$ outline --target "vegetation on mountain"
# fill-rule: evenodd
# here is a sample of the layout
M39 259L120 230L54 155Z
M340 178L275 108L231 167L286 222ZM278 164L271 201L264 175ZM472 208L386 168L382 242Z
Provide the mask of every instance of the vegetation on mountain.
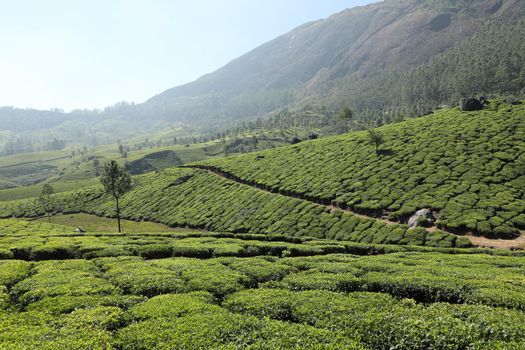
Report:
M355 110L366 119L377 120L383 123L394 121L400 116L413 116L423 114L441 105L456 105L461 98L472 96L506 96L525 97L525 45L521 39L525 33L525 21L507 23L498 22L487 22L480 31L427 63L406 72L392 71L362 78L349 78L339 83L333 98L344 103L350 103Z
M241 181L276 192L334 205L378 217L386 215L391 219L403 222L418 209L429 208L438 214L437 226L453 232L472 232L490 237L514 237L525 228L525 174L524 161L525 105L513 105L494 100L486 110L474 112L461 112L456 109L448 109L423 117L377 129L384 137L385 142L379 155L370 156L373 150L369 145L366 131L347 135L305 142L297 145L240 156L202 162L203 167L220 171Z
M339 210L335 210L303 200L265 192L252 187L230 181L202 170L173 168L135 178L133 189L122 197L122 218L138 220L147 219L173 226L199 228L217 231L239 233L270 234L281 234L298 237L307 236L351 241L364 243L438 246L443 247L461 247L470 246L469 239L439 231L429 232L422 228L409 229L406 225L389 224L370 218L364 218ZM98 187L94 187L56 195L54 212L73 213L83 212L109 217L114 216L113 200ZM44 215L43 209L36 200L26 200L0 203L0 217L31 217Z
M0 108L0 146L5 154L56 149L79 145L94 146L112 144L118 139L125 141L165 136L163 143L176 138L179 144L188 144L225 134L230 137L247 122L267 130L274 130L277 123L283 131L300 125L307 125L307 132L337 133L351 126L355 131L422 114L442 104L455 105L463 96L513 96L523 98L525 85L524 60L525 8L522 0L436 1L398 0L381 2L344 11L322 20L308 23L249 52L216 71L188 84L170 89L138 105L122 102L101 111L75 110L68 113L59 110L45 111L25 110L8 107ZM337 114L345 106L349 106L354 113L352 122L339 128Z
M485 0L470 2L441 0L433 1L402 0L382 2L341 12L326 19L306 24L244 55L221 69L191 83L168 90L144 103L150 109L163 108L160 113L196 121L205 119L237 121L272 115L291 127L301 119L300 113L295 113L294 121L284 117L287 111L298 112L302 110L335 109L350 105L354 113L354 126L367 127L425 113L441 104L455 104L463 97L478 95L515 95L523 97L525 84L523 72L524 60L523 36L525 7L520 0ZM337 113L332 113L330 125L335 125ZM312 118L311 124L318 124L316 119Z

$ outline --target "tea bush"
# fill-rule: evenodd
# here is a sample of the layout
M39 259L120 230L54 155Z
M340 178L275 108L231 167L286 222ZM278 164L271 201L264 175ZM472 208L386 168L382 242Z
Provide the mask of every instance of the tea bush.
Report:
M402 221L419 209L428 208L440 213L439 226L451 231L470 231L493 237L511 237L517 235L519 229L525 229L525 132L525 105L502 105L500 101L491 103L489 108L478 112L464 113L456 109L439 111L431 115L379 128L385 139L379 156L367 141L367 132L355 132L347 135L308 141L295 145L232 157L209 160L198 164L211 170L218 170L224 175L245 183L275 192L323 203L332 203L340 207L377 216L389 214L391 218Z
M394 252L401 246L392 246L393 251L366 255L333 254L287 257L274 256L197 258L177 257L150 259L138 256L103 257L90 260L78 259L32 261L0 260L0 349L203 349L207 348L288 349L436 349L520 349L525 331L525 273L525 256L516 253L480 254L481 250L464 251L449 250L449 254L434 252ZM146 246L150 237L156 244L171 235L113 236L122 241L131 240L138 246ZM342 242L307 240L302 243L260 242L337 248ZM197 244L196 237L184 234L177 238ZM200 241L215 244L216 236L202 236Z
M174 226L186 227L241 234L285 235L291 237L310 237L325 238L365 243L455 247L467 247L472 245L466 237L459 237L442 232L428 232L421 229L409 229L406 225L388 224L377 220L359 217L350 213L332 209L299 199L263 192L248 186L230 181L201 170L189 169L168 169L161 172L142 176L132 191L122 197L122 214L125 219L140 220L146 219ZM75 192L56 194L56 211L61 212L65 206L71 212L85 212L101 216L114 216L114 207L112 199L103 194L98 186ZM34 200L25 200L14 203L6 202L0 203L0 216L29 217L45 213L40 204ZM214 255L234 255L233 247L223 248ZM162 251L144 252L144 254L161 254L157 257L168 256L167 248L159 247ZM193 174L189 180L173 185L179 178ZM297 254L309 254L309 252L302 253L296 249ZM205 255L211 253L203 251Z
M379 293L352 293L345 295L327 291L317 291L293 292L277 289L271 290L260 289L243 291L232 295L224 302L224 306L231 311L263 318L268 317L340 332L351 338L357 339L374 349L390 349L394 348L413 349L467 349L475 342L478 347L497 340L504 342L513 341L520 342L525 335L525 313L517 311L493 308L485 306L455 305L441 303L433 304L427 307L405 299L399 300Z

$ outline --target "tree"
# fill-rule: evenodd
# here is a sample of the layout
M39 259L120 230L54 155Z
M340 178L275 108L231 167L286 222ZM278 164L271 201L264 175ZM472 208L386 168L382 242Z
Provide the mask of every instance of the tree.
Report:
M118 225L118 232L121 233L120 210L119 201L120 197L131 189L132 182L131 177L128 172L114 160L112 160L104 163L101 173L100 181L103 186L106 193L111 195L114 197L116 206L116 213Z
M354 115L353 111L348 107L345 107L338 115L338 119L343 120L346 124L347 133L351 128L351 125Z
M52 208L52 200L51 196L53 195L55 191L53 187L49 184L44 184L40 195L38 199L39 201L42 205L46 213L47 219L48 217L48 222L51 223L50 213Z
M380 145L384 143L384 138L382 134L372 129L369 129L368 132L368 139L370 143L371 144L375 146L376 155L377 154L379 154L379 150L378 149Z
M95 172L95 176L97 176L97 178L100 174L100 163L98 159L99 158L94 158L93 161L93 165Z

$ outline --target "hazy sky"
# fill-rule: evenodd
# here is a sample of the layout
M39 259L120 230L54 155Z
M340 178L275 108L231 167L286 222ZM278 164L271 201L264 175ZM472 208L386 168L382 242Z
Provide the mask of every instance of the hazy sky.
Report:
M122 100L140 102L166 89L191 81L220 67L249 50L306 22L326 17L341 10L375 1L369 0L117 0L0 0L0 106L32 107L42 109L56 107L68 110L75 108L100 108Z

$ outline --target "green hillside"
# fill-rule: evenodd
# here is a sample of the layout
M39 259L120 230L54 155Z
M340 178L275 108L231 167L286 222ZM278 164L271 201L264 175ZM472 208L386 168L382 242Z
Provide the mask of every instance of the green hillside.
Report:
M209 169L220 171L223 175L248 184L298 198L304 198L376 217L387 217L392 220L403 222L418 209L431 208L438 216L437 226L448 231L462 233L471 232L492 237L514 237L525 228L525 105L511 105L495 100L488 108L477 112L462 112L457 109L442 110L430 115L377 129L384 137L385 142L380 146L378 155L368 140L368 132L357 132L345 135L304 142L297 145L234 157L212 160L199 164Z
M327 238L365 243L437 246L442 247L462 247L470 245L468 239L439 231L429 232L422 228L409 229L406 225L390 224L370 218L363 218L341 210L328 208L311 202L276 194L269 193L219 177L203 170L173 168L157 173L153 173L135 178L134 189L122 197L123 217L128 219L139 220L147 219L173 226L199 228L224 232L262 234L279 234L297 237L310 237ZM56 213L75 213L82 212L105 216L114 216L114 204L112 198L103 194L100 187L95 186L74 192L67 192L56 196L54 202ZM42 205L35 199L0 203L0 217L32 217L44 215Z

